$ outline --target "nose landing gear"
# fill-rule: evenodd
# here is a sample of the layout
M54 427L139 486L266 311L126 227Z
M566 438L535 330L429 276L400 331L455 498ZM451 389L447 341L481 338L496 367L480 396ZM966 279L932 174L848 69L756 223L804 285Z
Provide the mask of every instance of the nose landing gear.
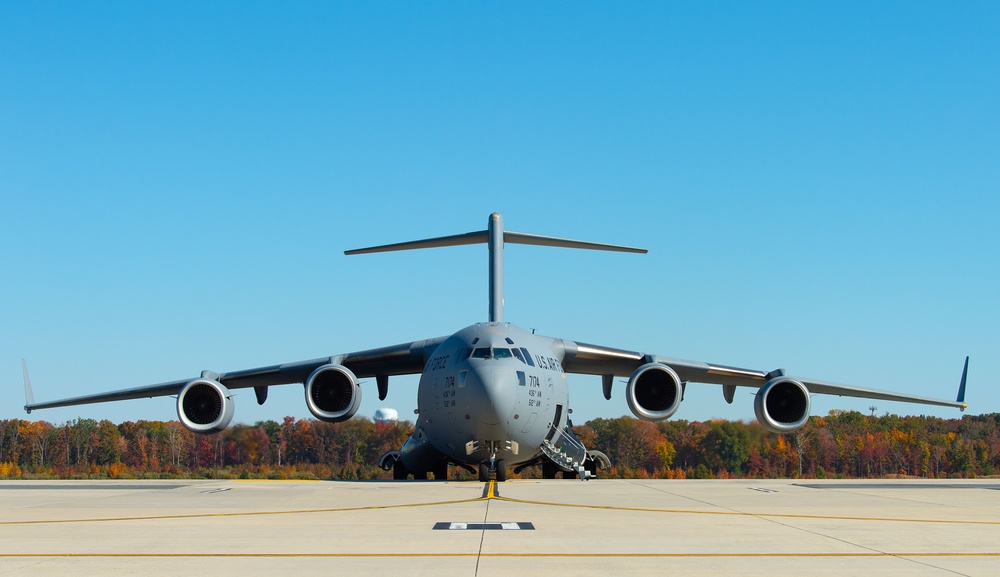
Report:
M479 463L478 472L478 477L480 482L487 482L491 480L491 473L495 474L495 480L498 482L503 482L507 480L507 467L504 459L494 460L489 461L483 461Z

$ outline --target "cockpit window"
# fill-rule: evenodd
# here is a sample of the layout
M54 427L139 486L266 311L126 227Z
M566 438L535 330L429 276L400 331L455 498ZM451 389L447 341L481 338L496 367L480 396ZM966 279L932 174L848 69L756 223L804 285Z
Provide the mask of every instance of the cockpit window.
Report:
M528 365L534 367L535 365L532 359L530 354L526 348L522 347L521 346L521 351L524 353L525 359Z
M511 349L505 348L479 347L471 351L471 357L481 359L504 359L511 358L514 356L511 351ZM520 352L515 350L519 359L521 357Z
M523 363L525 363L524 357L520 349L515 348L511 350L514 356L514 357L521 361Z

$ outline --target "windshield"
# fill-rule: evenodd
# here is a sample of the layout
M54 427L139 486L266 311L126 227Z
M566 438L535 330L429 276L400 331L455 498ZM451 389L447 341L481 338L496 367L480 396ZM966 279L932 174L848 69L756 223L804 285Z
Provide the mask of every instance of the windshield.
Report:
M514 355L509 348L497 348L483 347L481 348L477 348L472 351L472 358L487 359L502 359L513 358Z

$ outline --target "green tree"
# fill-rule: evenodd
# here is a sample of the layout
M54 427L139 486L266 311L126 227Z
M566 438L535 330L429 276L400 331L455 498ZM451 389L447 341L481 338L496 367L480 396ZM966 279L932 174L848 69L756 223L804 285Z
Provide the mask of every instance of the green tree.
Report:
M98 422L93 419L78 419L68 422L69 434L69 445L73 452L73 462L80 465L84 465L88 463L91 449L94 444L94 440L92 438L97 431L98 427Z
M708 466L715 470L723 470L738 474L742 473L750 455L749 436L744 426L727 421L712 421L711 427L704 440L708 456Z

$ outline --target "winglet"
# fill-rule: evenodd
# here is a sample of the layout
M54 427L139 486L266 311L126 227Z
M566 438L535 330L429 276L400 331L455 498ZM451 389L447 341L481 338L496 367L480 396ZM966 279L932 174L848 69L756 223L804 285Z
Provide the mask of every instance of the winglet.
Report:
M968 405L965 402L965 398L967 375L969 360L968 355L966 358L962 376L961 379L957 398L956 402L963 403L962 411Z
M26 361L22 358L23 377L24 381L26 402L25 407L26 412L30 414L31 410L30 407L35 404L27 368Z

